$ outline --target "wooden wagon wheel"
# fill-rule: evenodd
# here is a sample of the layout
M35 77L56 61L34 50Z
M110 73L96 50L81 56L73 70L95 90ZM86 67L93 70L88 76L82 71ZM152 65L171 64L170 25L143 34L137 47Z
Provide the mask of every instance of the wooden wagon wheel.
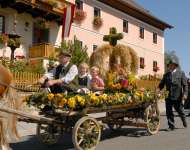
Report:
M45 144L50 145L56 144L58 141L61 135L60 132L57 127L45 124L38 124L37 127L37 135L41 141Z
M99 142L100 140L101 133L101 129L99 124L97 120L91 117L86 116L84 117L83 117L77 121L73 129L72 139L73 141L74 146L76 150L94 150Z
M150 135L154 135L155 134L159 131L160 125L160 112L158 107L157 104L153 104L151 105L150 105L146 108L145 113L145 121L147 125L147 131Z

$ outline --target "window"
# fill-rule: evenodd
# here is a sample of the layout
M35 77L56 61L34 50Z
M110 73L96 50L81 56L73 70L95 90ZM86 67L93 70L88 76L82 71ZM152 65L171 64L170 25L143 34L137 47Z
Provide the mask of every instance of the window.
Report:
M76 9L83 10L83 1L79 0L77 0L75 1Z
M93 45L93 51L95 51L96 50L98 46L97 45Z
M5 33L5 17L0 15L0 34L3 33Z
M39 28L34 22L33 33L33 44L42 43L49 43L49 29L47 28Z
M157 33L153 33L153 43L157 44Z
M144 28L140 27L140 38L143 39L144 39Z
M140 68L143 69L145 68L145 61L143 57L140 57Z
M94 10L94 17L101 17L101 10L99 8L95 7Z
M123 32L128 33L128 21L124 20L123 21Z
M158 64L157 61L153 61L153 71L156 72L159 70Z

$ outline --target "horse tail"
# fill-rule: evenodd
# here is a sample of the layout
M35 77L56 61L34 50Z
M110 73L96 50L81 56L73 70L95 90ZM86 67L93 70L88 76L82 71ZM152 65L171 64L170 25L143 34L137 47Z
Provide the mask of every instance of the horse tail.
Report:
M6 98L9 102L9 104L8 104L11 109L17 110L21 109L21 105L22 105L16 90L11 88L8 88L7 92L6 93ZM9 131L10 137L14 137L17 141L20 137L18 133L17 126L18 117L15 115L9 115L11 116L7 118L9 118L8 121L10 126L8 127L10 128Z

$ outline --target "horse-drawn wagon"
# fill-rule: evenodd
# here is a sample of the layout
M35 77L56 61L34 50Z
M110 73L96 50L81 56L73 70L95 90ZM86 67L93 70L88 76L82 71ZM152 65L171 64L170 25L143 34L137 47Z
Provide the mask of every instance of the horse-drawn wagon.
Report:
M26 99L27 103L34 106L39 108L39 116L33 116L20 111L13 110L8 108L0 108L0 112L1 111L13 114L19 116L19 120L31 123L37 123L36 133L40 140L44 143L49 145L56 144L63 133L68 132L72 133L72 139L75 149L81 150L86 149L95 149L100 140L101 134L102 129L106 126L115 131L126 125L129 126L144 127L150 135L155 134L158 132L160 125L160 113L158 107L158 97L156 93L148 91L142 96L136 97L127 94L121 93L107 94L97 95L93 94L89 95L74 95L67 97L64 96L64 94L51 94L53 93L46 94L42 93L33 95ZM96 113L102 113L101 117L96 117Z

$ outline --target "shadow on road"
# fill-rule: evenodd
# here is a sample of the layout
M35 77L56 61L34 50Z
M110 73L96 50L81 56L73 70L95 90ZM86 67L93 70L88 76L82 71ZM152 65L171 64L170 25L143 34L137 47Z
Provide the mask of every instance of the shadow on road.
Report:
M13 150L50 150L61 150L66 149L64 150L73 149L72 139L71 134L65 134L56 145L50 146L48 146L44 144L40 141L36 135L31 135L23 138L21 142L16 143L12 143L11 146ZM101 141L108 140L112 138L115 138L121 136L135 137L137 138L145 136L149 136L148 135L145 129L141 128L122 128L117 131L113 131L109 129L104 130L101 136Z

